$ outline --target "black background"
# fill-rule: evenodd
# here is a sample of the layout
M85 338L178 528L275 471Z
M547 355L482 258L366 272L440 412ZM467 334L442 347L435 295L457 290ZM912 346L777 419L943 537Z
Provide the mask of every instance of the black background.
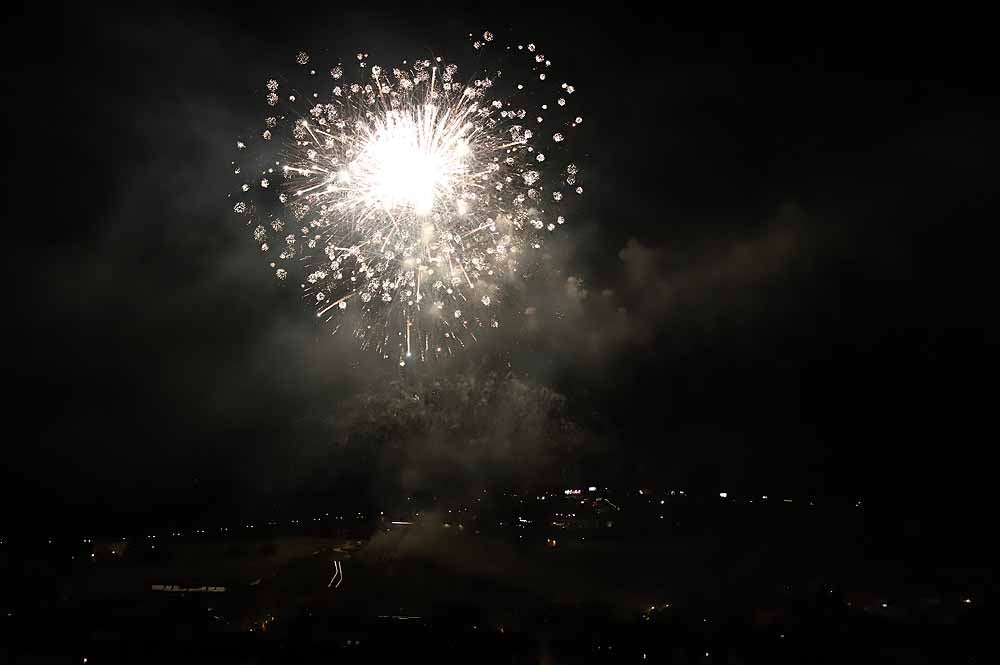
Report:
M583 473L621 484L653 483L748 492L785 492L879 502L936 534L974 537L996 473L991 462L995 432L994 223L996 97L983 16L884 16L850 12L696 19L625 7L447 12L439 6L340 10L276 4L255 9L74 10L65 15L13 21L40 34L8 49L9 210L5 229L8 303L4 324L5 523L40 529L184 519L212 510L258 511L335 482L368 501L388 486L367 467L332 479L303 465L361 465L355 452L315 453L326 444L311 422L340 419L352 395L400 373L320 329L294 290L279 285L230 210L232 144L260 110L254 93L280 62L284 68L299 49L350 56L363 48L377 63L435 50L468 50L467 33L490 29L515 41L535 41L576 85L585 123L587 196L534 296L543 325L522 334L514 311L510 335L473 354L472 363L510 362L512 371L566 395L568 413L606 445L584 461ZM569 276L580 276L590 292L579 318L564 323L561 284ZM629 315L619 326L596 301L603 288Z

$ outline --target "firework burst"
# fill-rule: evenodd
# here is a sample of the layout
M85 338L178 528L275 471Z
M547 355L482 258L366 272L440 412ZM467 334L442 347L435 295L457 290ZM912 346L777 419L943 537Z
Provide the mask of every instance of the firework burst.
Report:
M358 76L349 81L341 62L329 68L329 78L310 68L310 55L300 51L294 61L309 70L305 95L272 78L265 86L266 113L257 137L237 141L241 159L233 164L240 184L233 210L244 217L279 279L296 278L317 316L337 331L346 321L362 345L404 365L410 359L427 360L457 352L485 330L501 325L496 311L508 287L538 255L545 236L566 221L560 210L569 194L582 194L578 166L568 160L567 139L583 119L566 109L574 86L549 82L551 62L531 44L505 47L502 53L520 66L483 69L471 78L460 78L458 67L439 58L419 60L390 69L368 64L367 53L356 56ZM480 52L492 46L493 35L488 32L472 44Z

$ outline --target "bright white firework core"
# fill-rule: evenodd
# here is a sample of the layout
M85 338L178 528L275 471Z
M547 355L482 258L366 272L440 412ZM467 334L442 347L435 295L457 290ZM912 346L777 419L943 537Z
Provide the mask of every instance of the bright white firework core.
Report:
M525 91L516 73L501 80L502 69L484 66L477 76L458 81L456 65L421 58L404 68L369 67L359 53L360 78L352 80L339 63L329 71L337 83L329 97L278 94L283 82L267 80L267 113L259 144L260 187L240 181L240 198L232 208L254 225L253 236L281 281L289 278L293 266L302 268L301 287L319 317L332 324L334 333L347 321L361 344L405 365L410 358L426 360L456 353L478 339L479 331L500 326L497 317L505 286L535 260L545 234L563 224L563 188L578 184L578 165L564 162L566 141L534 135L524 124L537 116L538 87ZM568 114L577 112L560 96L558 105L544 102L545 122L564 140L575 125ZM542 58L532 55L527 66L541 67ZM573 93L565 82L552 95ZM241 152L249 147L242 139L236 145ZM283 173L271 179L276 165ZM233 162L238 177L242 168Z
M352 201L367 207L380 207L388 212L407 210L421 216L430 215L436 202L456 196L455 188L466 177L469 146L466 136L472 125L450 117L450 113L439 114L436 106L427 104L406 110L389 112L369 129L357 158L351 163L347 177L360 200Z

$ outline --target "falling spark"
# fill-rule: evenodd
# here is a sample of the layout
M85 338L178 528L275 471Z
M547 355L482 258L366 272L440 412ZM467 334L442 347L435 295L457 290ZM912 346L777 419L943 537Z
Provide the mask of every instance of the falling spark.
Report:
M503 302L506 283L522 276L528 263L539 259L544 236L564 223L562 185L567 173L572 185L579 176L576 164L564 166L574 122L561 95L574 92L571 86L546 83L544 74L529 76L512 63L513 75L500 68L484 69L469 79L460 78L457 66L439 59L421 59L390 68L368 64L366 53L357 53L358 75L353 78L341 61L324 67L336 85L326 90L301 90L275 77L266 82L264 126L237 143L241 158L258 149L257 176L249 183L242 181L234 212L245 217L262 252L267 254L279 281L301 280L303 296L323 322L348 315L360 344L404 365L412 358L427 360L454 352L477 340L478 329L499 327L498 305ZM538 138L526 126L534 116L561 129ZM470 37L479 52L499 47L492 32ZM519 65L537 73L552 62L540 54ZM300 66L310 62L310 54L300 50L293 60ZM308 68L309 87L327 79Z

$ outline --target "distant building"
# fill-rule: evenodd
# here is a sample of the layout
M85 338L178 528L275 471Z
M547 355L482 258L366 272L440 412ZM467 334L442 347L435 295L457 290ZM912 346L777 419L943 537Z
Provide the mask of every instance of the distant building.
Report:
M226 591L226 586L194 586L175 584L151 584L151 591L179 592L180 593L221 593Z

